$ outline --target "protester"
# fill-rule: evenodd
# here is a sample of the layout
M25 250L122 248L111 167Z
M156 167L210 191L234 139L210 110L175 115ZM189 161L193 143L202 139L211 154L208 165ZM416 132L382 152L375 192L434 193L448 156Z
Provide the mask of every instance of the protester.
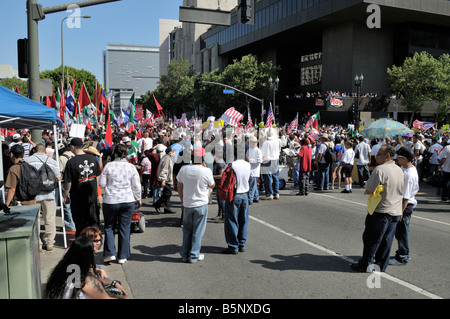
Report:
M319 175L318 183L314 189L320 191L324 190L328 190L329 186L329 171L331 163L327 163L325 159L325 153L330 146L329 134L325 133L320 136L320 146L319 144L315 160L316 165L318 166L318 177Z
M58 168L58 164L54 159L47 156L45 147L41 144L36 145L34 154L24 159L24 161L35 167L38 171L45 163L52 170L55 176L55 180L49 181L54 183L54 188L49 191L41 191L36 197L36 203L40 205L45 227L45 231L42 239L45 245L46 251L51 251L55 242L56 232L56 207L55 194L56 184L61 178L61 174ZM42 242L40 238L40 247L42 246ZM39 220L39 226L40 224L40 218Z
M359 136L358 139L359 143L357 145L355 149L355 154L358 176L358 184L360 187L364 187L364 179L365 181L364 172L369 179L370 175L370 171L368 166L370 162L371 154L371 149L370 145L365 142L363 136Z
M376 264L381 272L385 272L389 262L389 255L395 234L396 226L402 215L402 207L404 187L404 180L403 171L394 163L393 158L395 153L393 147L389 145L384 145L379 150L377 156L377 160L379 164L372 173L367 182L365 194L372 195L380 185L384 188L381 192L381 200L372 214L366 214L365 229L363 233L363 245L364 245L362 257L358 262L351 265L351 269L361 272L370 272L374 270L373 264Z
M411 252L409 242L409 237L410 229L409 227L413 211L417 204L415 197L419 189L419 179L417 170L412 163L414 155L407 147L401 147L397 152L397 162L403 170L404 176L404 187L402 209L402 216L396 228L395 237L398 242L398 249L394 257L390 259L389 264L392 265L402 265L407 264L411 256Z
M64 198L65 202L70 204L72 215L76 228L76 238L83 228L90 226L100 227L97 181L101 173L99 164L95 156L90 154L86 154L83 150L83 141L79 138L72 138L70 143L71 151L76 155L67 162L64 174L65 186Z
M115 261L118 256L118 263L122 264L126 262L130 255L130 238L132 214L136 207L141 207L141 187L139 175L135 167L127 161L128 150L125 145L118 145L114 151L114 161L107 164L102 173L99 180L99 184L103 191L104 196L103 203L103 212L105 224L105 242L103 254L105 262ZM116 251L114 231L113 228L116 222L118 220L119 229L118 244L118 250Z
M255 136L252 136L249 141L248 160L250 164L251 168L251 173L249 183L249 191L248 195L249 199L249 205L255 202L255 203L259 202L258 180L260 176L261 167L262 159L262 151L258 148L257 144L258 140Z
M121 291L126 298L127 293L118 281L108 281L98 278L95 271L94 245L91 239L82 235L76 239L50 274L44 290L44 297L47 299L111 299L105 288L106 285L112 285ZM73 269L74 266L78 266L79 277L73 275L68 269Z
M231 164L236 177L236 192L232 202L225 202L225 219L224 226L226 242L228 246L222 253L235 255L239 252L245 252L246 248L249 216L248 193L249 189L249 182L251 171L250 163L242 159L238 159L238 154L237 146L234 147L234 157L235 161Z
M352 193L352 173L354 161L355 154L351 140L345 140L344 145L345 147L345 151L342 158L341 165L342 169L341 167L342 176L344 177L345 181L345 189L340 193Z
M301 148L298 154L299 160L299 192L295 195L304 196L302 195L308 196L309 190L309 177L311 172L312 164L312 150L309 144L309 139L305 138L300 141Z
M192 263L204 259L204 255L200 253L201 247L201 241L205 231L208 212L209 194L208 189L215 188L215 182L211 170L206 167L204 159L205 151L201 146L197 146L192 153L192 164L183 166L180 170L176 177L177 181L177 188L180 198L183 211L183 239L180 254L183 262L188 262Z
M166 155L162 157L158 166L157 172L158 180L161 183L162 191L161 195L157 201L153 205L157 213L160 213L161 206L164 206L164 213L175 213L175 211L171 210L171 201L173 182L173 158L175 155L175 150L174 152L170 146L165 149Z

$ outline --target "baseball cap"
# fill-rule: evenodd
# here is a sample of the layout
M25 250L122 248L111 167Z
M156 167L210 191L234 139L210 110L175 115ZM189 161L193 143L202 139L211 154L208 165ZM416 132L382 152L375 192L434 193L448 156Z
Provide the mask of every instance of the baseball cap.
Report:
M14 134L12 138L14 139L12 140L17 140L21 138L21 135L16 133L17 134Z
M69 145L76 146L78 147L83 145L83 141L79 138L77 137L73 137L75 138L72 138Z
M122 142L123 143L131 142L131 139L130 138L126 136L127 137L123 137Z
M405 157L410 163L413 160L414 156L414 154L410 150L405 147L401 147L397 152L397 156L400 157Z

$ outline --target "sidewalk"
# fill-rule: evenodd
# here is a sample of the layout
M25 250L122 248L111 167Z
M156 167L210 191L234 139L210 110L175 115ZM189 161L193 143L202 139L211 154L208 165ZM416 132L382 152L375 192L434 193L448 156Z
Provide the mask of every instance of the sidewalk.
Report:
M44 248L40 254L41 277L42 287L42 292L52 270L62 258L65 252L63 234L62 230L61 217L57 216L57 231L56 242L52 251L46 251ZM130 299L134 299L131 289L129 285L122 266L116 262L108 265L104 264L103 265L102 247L95 257L98 265L102 267L107 273L111 279L120 281L127 292ZM41 216L41 225L44 224ZM57 214L58 215L60 214L58 209Z

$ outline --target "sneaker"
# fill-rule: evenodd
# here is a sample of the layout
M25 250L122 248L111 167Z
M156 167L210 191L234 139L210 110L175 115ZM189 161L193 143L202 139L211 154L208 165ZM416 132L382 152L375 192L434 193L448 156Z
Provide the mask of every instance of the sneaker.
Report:
M346 189L345 188L342 192L341 190L341 193L349 193L352 191L350 191Z
M246 248L244 247L239 247L238 251L241 252L245 252L246 250Z
M260 201L258 200L253 200L253 203L258 203Z
M204 260L204 254L199 254L198 260L200 261Z
M300 192L296 194L298 196L302 196L306 194Z
M127 259L119 259L118 262L119 264L123 264L128 261L127 260Z
M279 194L276 194L272 197L277 200L278 198L279 200Z
M239 254L238 253L238 251L233 250L229 248L227 248L221 252L224 254L235 255Z
M273 195L271 195L264 198L263 196L263 199L268 200L273 200Z
M115 261L116 259L116 257L114 256L109 256L104 258L104 263L108 263L112 261Z

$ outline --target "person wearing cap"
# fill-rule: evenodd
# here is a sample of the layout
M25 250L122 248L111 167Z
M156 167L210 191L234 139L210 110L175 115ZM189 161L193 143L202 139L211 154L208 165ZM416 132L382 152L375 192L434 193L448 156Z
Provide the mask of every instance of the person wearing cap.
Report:
M164 152L167 154L162 157L158 166L157 172L158 180L161 184L162 190L161 195L157 201L153 205L157 213L160 213L160 209L164 204L164 213L176 213L170 209L171 204L170 201L172 195L173 179L173 158L176 153L169 145Z
M22 137L20 134L17 133L12 136L13 142L9 144L9 146L10 150L12 146L17 144L21 145L24 149L24 158L28 157L31 151L36 145L36 144L31 141L31 134L27 133Z
M385 272L389 262L389 256L395 234L397 224L402 216L402 212L404 185L404 175L402 169L394 162L393 158L395 154L394 147L390 145L383 145L378 152L377 156L377 160L380 165L376 166L366 184L365 195L373 195L380 185L382 186L380 201L372 214L367 213L365 221L365 229L362 236L363 242L363 253L361 259L356 263L350 265L352 269L359 272L371 272L378 269L374 269L375 262L381 272Z
M423 154L425 151L426 147L423 142L424 138L422 134L415 134L413 137L413 147L414 157L413 162L416 167L417 171L419 175L419 180L422 180L422 170L423 158Z
M450 151L450 140L448 140L446 145L441 151L437 157L439 164L438 170L440 169L441 172L443 176L443 186L441 194L441 201L444 202L448 202L450 197L449 195L450 193L450 155L449 157Z
M127 136L126 136L122 138L122 143L126 145L128 150L127 160L132 164L135 165L138 163L138 154L137 149L131 142L131 138Z
M324 190L328 190L329 182L329 172L331 164L326 162L324 154L330 146L330 141L327 133L321 134L319 139L320 143L317 147L317 151L315 159L315 162L318 168L318 182L314 190L318 190L320 191Z
M353 145L352 140L348 139L344 140L345 151L342 157L341 166L341 171L345 181L345 189L340 193L352 193L352 173L355 153L353 149Z
M204 255L200 254L201 246L201 241L205 231L208 213L209 193L209 189L213 189L215 185L214 179L211 170L207 168L204 160L205 150L200 146L196 146L192 153L192 164L182 166L176 177L177 181L177 190L179 194L183 211L183 238L180 253L183 262L188 262L192 263L204 259Z
M410 258L411 254L409 242L409 235L410 231L409 227L411 218L413 211L417 204L415 197L419 189L419 179L417 169L412 163L414 155L407 147L401 147L397 152L397 162L403 170L404 176L404 188L402 208L402 217L396 228L395 237L398 243L398 249L396 252L394 257L390 258L389 265L403 265L407 264Z
M97 189L98 183L98 179L101 173L100 166L96 158L92 154L88 154L83 151L83 141L76 137L71 139L70 144L70 149L76 155L67 162L64 174L65 185L64 198L65 202L69 204L69 193L70 195L70 203L72 215L76 228L76 238L80 233L85 227L92 226L100 227L99 209L98 202L98 193Z

